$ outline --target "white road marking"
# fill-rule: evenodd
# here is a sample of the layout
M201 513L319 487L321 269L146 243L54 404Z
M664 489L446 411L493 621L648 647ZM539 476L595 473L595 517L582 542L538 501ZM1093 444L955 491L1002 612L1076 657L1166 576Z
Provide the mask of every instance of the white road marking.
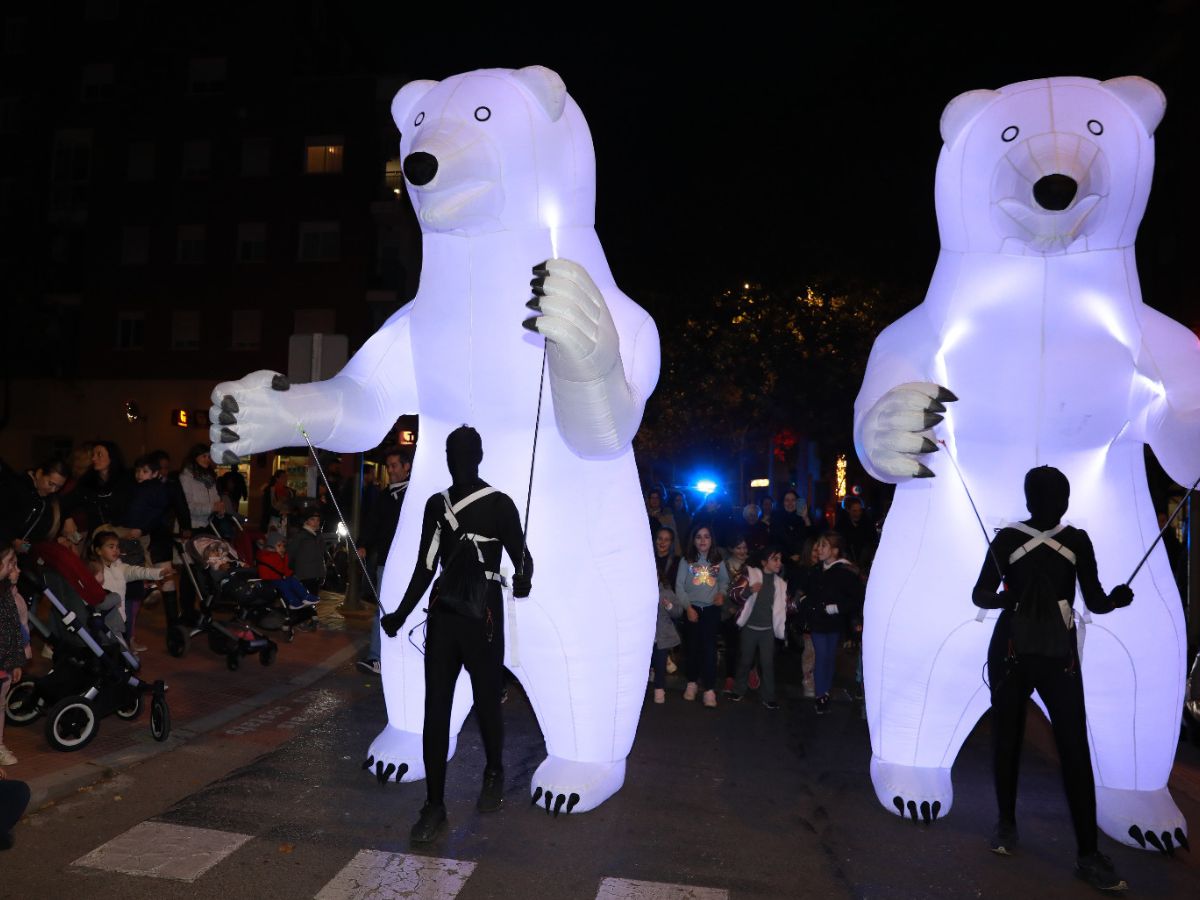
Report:
M614 878L605 878L600 885L596 900L728 900L728 891L721 889Z
M252 838L246 835L152 821L141 823L77 860L72 864L114 872L193 882Z
M416 898L420 900L449 900L457 896L476 867L476 863L431 857L362 849L316 896L315 900L359 900L364 897L373 900L391 900L395 898Z

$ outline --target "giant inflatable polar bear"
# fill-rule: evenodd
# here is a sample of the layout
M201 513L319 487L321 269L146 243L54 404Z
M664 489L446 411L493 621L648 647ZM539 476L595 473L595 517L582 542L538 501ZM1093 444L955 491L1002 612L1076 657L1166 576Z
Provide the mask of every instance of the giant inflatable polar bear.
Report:
M594 228L595 156L585 119L557 74L540 66L514 70L493 69L404 85L392 102L408 189L424 235L419 293L380 328L334 379L275 391L270 371L219 385L213 393L213 450L217 459L301 443L300 426L317 446L343 452L375 448L401 414L420 414L420 437L407 496L380 592L385 610L395 609L414 570L424 499L450 485L444 448L447 433L465 422L480 431L485 451L480 476L522 505L527 491L545 345L550 389L540 420L527 542L535 561L532 593L506 615L506 663L524 685L542 729L549 755L536 771L530 788L537 796L569 798L576 813L595 807L621 787L643 697L656 608L655 574L631 443L659 371L659 343L654 321L617 288ZM425 777L421 745L424 695L423 662L416 611L396 639L383 641L382 672L389 721L368 754L407 782ZM536 333L525 329L532 267L554 257L540 297ZM472 701L465 671L456 686L449 753Z
M1166 108L1161 90L1144 79L1130 77L1101 82L1083 78L1056 78L967 93L949 103L940 122L944 143L936 173L936 205L942 248L925 301L878 336L854 410L858 454L872 476L899 484L868 585L863 650L874 787L884 807L948 813L952 798L950 770L960 746L990 702L981 674L996 613L978 623L970 592L985 557L985 542L953 464L956 459L988 530L1025 517L1022 488L1024 472L1043 463L1061 468L1073 485L1068 520L1090 532L1106 589L1125 580L1159 531L1144 471L1143 444L1149 444L1171 477L1188 486L1200 475L1200 347L1194 334L1141 302L1133 242L1151 187L1155 129ZM1088 725L1097 786L1098 824L1113 838L1134 845L1131 827L1158 835L1187 827L1166 788L1178 735L1187 649L1180 599L1161 546L1133 582L1134 603L1080 627ZM932 453L935 433L949 451Z

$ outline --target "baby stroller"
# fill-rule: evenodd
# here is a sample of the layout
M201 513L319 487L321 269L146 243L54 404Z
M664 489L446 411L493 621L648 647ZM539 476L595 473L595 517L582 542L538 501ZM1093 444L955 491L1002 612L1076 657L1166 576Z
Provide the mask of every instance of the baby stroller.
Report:
M289 605L275 588L268 584L279 602L269 607L251 611L252 616L261 614L261 618L255 619L256 624L268 631L280 630L284 632L289 643L294 640L296 628L302 626L311 629L317 628L316 609L311 606L294 607ZM234 548L234 556L241 560L247 560L252 565L262 565L258 553L265 543L266 536L259 530L247 526L236 517L230 517L234 525L234 537L227 542Z
M98 732L100 719L112 713L123 720L136 720L142 712L145 694L150 694L150 733L156 741L165 741L170 734L170 717L163 680L148 682L139 677L140 661L132 654L122 635L112 632L96 608L108 594L74 552L51 541L33 547L38 569L30 575L57 615L47 624L30 611L29 622L53 649L52 669L44 675L24 680L11 687L4 712L8 723L19 727L30 724L45 712L47 741L58 751L75 751L87 745Z
M271 666L277 654L277 644L265 636L258 625L282 601L275 589L256 577L257 573L240 565L241 560L231 546L214 533L198 535L184 542L176 542L186 572L199 600L199 621L194 627L176 623L167 630L167 649L171 655L178 658L187 654L191 638L206 633L211 651L225 656L228 669L237 670L243 657L257 653L262 666ZM217 621L214 614L218 602L233 609L234 618L226 622Z

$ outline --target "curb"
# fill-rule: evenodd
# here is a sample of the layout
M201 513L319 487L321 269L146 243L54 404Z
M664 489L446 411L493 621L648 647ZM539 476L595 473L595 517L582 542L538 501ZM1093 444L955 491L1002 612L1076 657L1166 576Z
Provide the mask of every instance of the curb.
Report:
M369 640L367 636L360 636L328 658L282 684L274 685L254 696L173 730L167 741L160 743L145 735L134 745L28 782L31 793L29 812L34 812L68 797L87 787L108 779L153 757L179 749L189 741L220 728L231 721L313 684L358 655Z

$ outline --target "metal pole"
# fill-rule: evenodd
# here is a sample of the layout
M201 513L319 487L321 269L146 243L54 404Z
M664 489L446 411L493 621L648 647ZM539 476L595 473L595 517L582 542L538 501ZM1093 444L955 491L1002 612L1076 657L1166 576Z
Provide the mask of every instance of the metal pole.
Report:
M363 485L363 466L364 458L362 453L357 453L353 455L354 464L353 490L349 528L354 540L351 544L350 554L357 555L356 544L361 532L361 524ZM342 609L351 612L356 612L363 608L360 598L361 585L360 567L354 564L355 560L348 560L347 587Z

